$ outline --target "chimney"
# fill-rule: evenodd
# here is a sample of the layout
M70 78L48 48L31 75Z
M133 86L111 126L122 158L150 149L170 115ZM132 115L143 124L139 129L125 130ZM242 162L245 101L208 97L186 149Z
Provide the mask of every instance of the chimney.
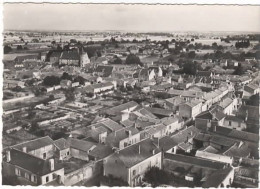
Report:
M138 146L138 152L140 155L141 152L141 148L139 144Z
M27 151L27 147L25 145L22 149L22 151L26 153Z
M248 120L248 110L246 110L245 122L246 121Z
M11 160L10 150L7 150L6 153L6 161L8 162L12 161Z
M152 152L153 156L155 153L155 149L153 149Z
M49 159L49 167L51 171L54 171L54 159Z

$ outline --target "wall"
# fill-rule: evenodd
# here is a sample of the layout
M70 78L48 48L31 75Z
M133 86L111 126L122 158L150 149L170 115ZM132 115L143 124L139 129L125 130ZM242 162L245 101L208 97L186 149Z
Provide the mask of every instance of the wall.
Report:
M229 128L233 129L240 130L240 131L246 129L246 124L243 122L239 122L228 120L224 120L223 126ZM231 122L231 125L228 123Z
M207 129L207 124L209 123L208 120L204 119L196 118L195 121L195 127L204 131L208 130Z
M128 182L128 171L127 169L121 160L116 157L116 154L114 154L108 157L104 160L104 176L112 175L117 178L122 178L123 180Z
M40 180L42 185L46 184L52 181L57 179L57 175L59 175L61 179L61 183L64 183L65 179L64 181L64 168L63 168L59 170L57 170L46 175L41 176ZM49 181L47 183L46 181L46 177L49 177Z
M198 157L199 157L212 160L221 162L226 163L232 164L233 160L233 158L231 157L226 156L218 154L211 153L202 151L197 151L195 156Z
M125 145L123 144L127 143L127 147L130 143L131 145L139 142L140 140L140 133L137 133L137 134L130 136L130 137L120 141L119 144L119 149L124 149L125 147Z
M136 177L139 176L142 178L147 169L154 166L159 167L161 170L162 166L162 154L161 152L157 154L156 154L149 158L148 158L136 165L135 165L129 169L129 180L128 182L131 187L136 185ZM136 174L134 176L133 174L134 170Z
M92 177L93 175L93 164L88 164L79 169L69 173L64 176L64 185L66 186L70 186L75 184L85 179L88 179Z
M71 156L79 159L88 161L89 160L88 153L83 151L81 151L77 149L71 148Z
M42 148L41 148L31 151L26 152L28 153L35 156L40 158L43 159L43 153L46 153L46 158L44 159L47 159L53 157L55 152L55 148L54 145L48 145L50 146L46 146Z
M5 100L2 101L4 106L6 104L9 103L16 103L14 102L24 101L34 97L35 95L34 94L30 94L30 95L22 97L16 98Z
M180 105L179 108L179 115L181 115L183 117L187 118L191 118L192 115L191 114L192 112L191 107L187 106L189 105L184 104L182 105Z

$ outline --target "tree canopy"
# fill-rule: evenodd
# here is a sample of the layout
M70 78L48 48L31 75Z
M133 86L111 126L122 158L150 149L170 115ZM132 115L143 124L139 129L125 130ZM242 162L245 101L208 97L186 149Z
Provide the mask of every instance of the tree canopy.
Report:
M125 63L128 64L137 64L143 66L143 63L141 62L139 57L133 54L129 54L126 59Z
M162 184L168 184L170 181L171 180L169 175L166 171L162 170L161 170L157 167L152 167L146 171L144 176L144 180L151 184L153 186L151 187L156 187Z

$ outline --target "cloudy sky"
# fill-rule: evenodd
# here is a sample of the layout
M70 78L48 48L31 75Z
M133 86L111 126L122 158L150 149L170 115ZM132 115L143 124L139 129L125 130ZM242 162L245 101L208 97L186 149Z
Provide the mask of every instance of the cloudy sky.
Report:
M97 4L9 4L4 4L4 29L7 30L11 29L16 30L116 30L139 31L250 31L255 32L260 31L260 6L253 6L201 5L117 5L107 4L103 5Z

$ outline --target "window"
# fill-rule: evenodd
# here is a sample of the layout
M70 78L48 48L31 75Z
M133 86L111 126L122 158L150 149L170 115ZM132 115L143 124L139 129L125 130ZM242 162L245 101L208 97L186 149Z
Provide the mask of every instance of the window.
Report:
M133 176L137 175L136 174L136 170L133 170Z
M68 151L67 154L68 155L71 153Z
M17 176L21 176L21 174L20 169L16 168L15 169L15 173Z
M37 182L37 179L35 175L31 175L31 181L33 182Z
M27 173L25 173L25 178L28 180L30 180L30 175Z
M229 120L229 126L233 125L232 124L231 120L230 122Z
M50 177L46 176L46 183L49 182L49 178Z
M43 159L46 159L47 155L46 153L43 153Z

